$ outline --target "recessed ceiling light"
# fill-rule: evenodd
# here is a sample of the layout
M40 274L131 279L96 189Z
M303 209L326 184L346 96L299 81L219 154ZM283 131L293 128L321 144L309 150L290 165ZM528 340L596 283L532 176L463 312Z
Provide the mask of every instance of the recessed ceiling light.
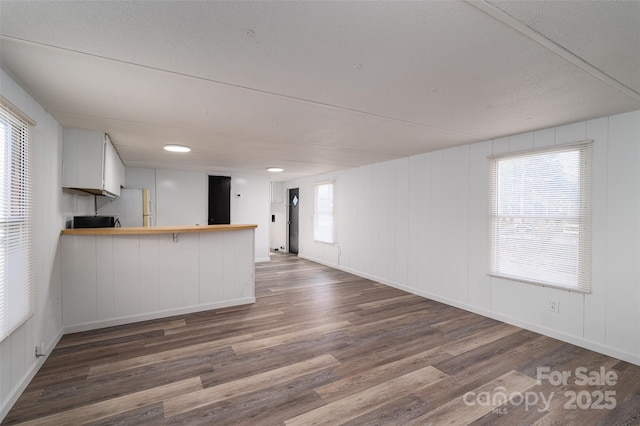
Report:
M363 68L363 64L359 63L358 63L354 65L354 67L357 71L361 71Z
M279 167L271 167L267 169L267 171L272 172L280 172L284 171L284 169Z
M187 146L182 145L170 144L169 144L164 146L164 150L172 152L186 153L191 151L191 148Z

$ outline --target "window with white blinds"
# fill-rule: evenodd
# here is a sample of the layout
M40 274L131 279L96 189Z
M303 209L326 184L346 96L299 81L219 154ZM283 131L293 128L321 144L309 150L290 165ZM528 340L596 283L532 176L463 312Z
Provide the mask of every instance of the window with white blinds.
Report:
M590 293L591 237L591 170L592 142L585 142L580 144L556 147L549 149L490 157L490 256L489 275L583 292Z
M315 185L314 221L314 240L320 242L331 243L335 243L334 224L334 186L333 182L326 182L324 183L319 183Z
M4 106L0 104L0 199L0 342L32 315L34 310L32 262L31 227L32 204L30 174L30 159L28 131L28 123L13 114Z

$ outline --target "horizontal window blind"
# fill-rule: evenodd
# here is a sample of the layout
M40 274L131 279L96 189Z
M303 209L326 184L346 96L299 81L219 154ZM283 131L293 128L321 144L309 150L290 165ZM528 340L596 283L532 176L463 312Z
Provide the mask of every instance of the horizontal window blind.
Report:
M334 186L333 182L315 184L314 229L314 240L320 242L331 243L335 243L334 224Z
M32 315L34 310L33 289L31 226L32 202L30 168L31 170L28 130L28 123L15 115L4 106L0 104L0 140L2 144L0 148L0 342Z
M591 169L592 143L587 142L579 144L521 153L503 155L490 158L490 260L489 275L590 293L591 259Z

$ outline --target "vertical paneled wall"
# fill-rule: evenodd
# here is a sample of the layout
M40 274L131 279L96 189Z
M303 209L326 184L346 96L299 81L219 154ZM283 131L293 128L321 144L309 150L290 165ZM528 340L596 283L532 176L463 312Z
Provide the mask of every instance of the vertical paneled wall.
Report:
M412 292L544 333L640 364L640 172L640 111L636 111L497 139L286 183L287 188L299 187L301 194L300 217L300 255L402 288ZM582 294L486 276L488 253L488 156L574 142L594 140L593 179L592 293ZM325 180L335 180L337 244L329 245L313 242L313 184ZM550 297L560 301L560 313L553 313L547 308Z
M638 354L640 349L640 276L640 171L640 112L609 117L608 140L606 200L606 226L607 232L600 241L606 240L605 274L606 286L598 302L599 307L603 305L605 310L598 310L602 317L590 319L589 324L596 327L595 321L602 321L605 325L604 333L606 342L610 344Z
M60 262L58 251L59 232L75 214L89 214L93 207L93 197L77 195L63 192L61 188L62 138L62 127L9 76L4 71L0 71L0 90L2 95L38 123L29 130L32 150L32 186L34 193L34 226L33 251L35 290L35 314L12 334L0 343L0 420L5 416L9 409L40 366L44 358L35 358L35 345L43 343L46 350L50 350L61 336L62 328Z
M63 235L61 245L62 269L62 322L66 332L75 332L186 313L255 302L254 285L254 229L223 232L135 235Z

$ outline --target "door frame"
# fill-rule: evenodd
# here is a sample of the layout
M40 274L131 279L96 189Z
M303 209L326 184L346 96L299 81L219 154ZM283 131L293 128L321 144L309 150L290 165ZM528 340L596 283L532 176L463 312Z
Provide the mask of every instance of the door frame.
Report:
M300 198L299 194L300 190L298 186L293 188L286 188L286 241L285 243L286 253L290 253L289 248L290 250L290 197L290 190L298 190L298 198ZM298 213L298 252L299 250L299 211Z

